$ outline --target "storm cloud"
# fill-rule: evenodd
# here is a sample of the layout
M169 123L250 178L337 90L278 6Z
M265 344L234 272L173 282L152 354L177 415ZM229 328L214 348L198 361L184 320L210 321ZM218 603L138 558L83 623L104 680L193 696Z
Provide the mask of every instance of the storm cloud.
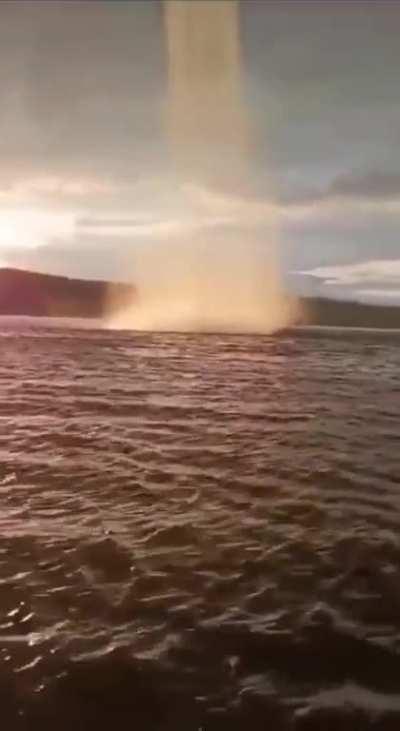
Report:
M40 268L77 274L76 251L80 251L80 275L124 277L124 248L137 245L141 228L152 224L172 233L181 202L167 200L161 190L173 190L170 154L164 132L166 92L166 62L161 2L38 1L34 3L2 2L0 6L0 259ZM396 2L330 1L309 2L243 0L241 7L245 95L253 125L254 144L252 196L256 202L275 206L281 216L282 260L287 271L307 271L319 267L396 259L399 244L398 223L400 192L400 7ZM72 216L74 233L67 239L52 229L39 245L10 246L9 228L18 211L37 212ZM143 246L147 239L143 228Z

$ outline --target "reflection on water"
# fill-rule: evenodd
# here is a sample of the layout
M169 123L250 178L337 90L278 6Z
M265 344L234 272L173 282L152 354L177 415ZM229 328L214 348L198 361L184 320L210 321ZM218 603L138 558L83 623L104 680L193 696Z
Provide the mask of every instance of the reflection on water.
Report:
M251 729L399 729L399 697L400 559L398 478L400 465L398 429L400 338L394 334L289 333L278 338L130 334L40 327L24 324L1 324L0 511L0 691L4 729L95 729L111 723L117 728L156 731Z

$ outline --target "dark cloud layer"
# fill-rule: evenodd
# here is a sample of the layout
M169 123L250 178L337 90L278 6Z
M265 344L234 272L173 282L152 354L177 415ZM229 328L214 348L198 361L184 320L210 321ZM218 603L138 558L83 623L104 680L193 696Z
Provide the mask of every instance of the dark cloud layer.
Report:
M7 169L18 171L52 170L74 172L92 172L133 176L147 164L155 164L162 153L161 128L165 80L160 13L158 3L80 2L39 1L32 3L0 3L0 104L1 155Z
M376 171L372 171L363 175L355 175L349 174L340 176L335 179L328 190L328 194L371 199L400 199L400 173L388 173Z
M338 199L343 199L371 201L400 201L400 173L383 172L376 170L372 170L362 173L356 173L348 172L337 176L325 186L318 189L310 189L300 190L296 193L282 196L283 204L291 205L308 204Z
M162 132L166 74L161 3L146 0L131 2L65 2L38 0L34 2L2 2L0 6L0 153L7 171L30 168L99 171L132 177L147 168L166 164L166 152ZM259 168L266 173L273 163L277 178L294 173L323 178L341 168L376 167L380 162L389 167L400 163L400 43L400 8L397 3L323 0L313 2L244 0L241 5L247 95L257 127Z
M400 3L383 0L376 2L357 0L241 0L245 91L252 117L257 153L253 162L254 189L261 200L273 192L288 210L299 204L315 205L317 215L284 222L282 257L287 268L379 258L394 258L399 250L397 214L379 210L379 204L400 199ZM140 217L135 196L128 191L143 180L168 176L170 160L163 128L166 98L166 60L161 3L142 0L131 2L81 0L77 2L40 0L25 2L0 2L0 208L9 206L8 191L27 180L51 176L62 179L100 181L110 185L110 192L98 193L95 187L85 195L62 195L55 185L54 193L36 192L34 202L76 211L82 237L72 245L53 240L37 252L13 252L14 259L35 259L36 266L76 269L76 246L81 250L79 265L84 275L120 269L121 257L112 258L116 249L125 251L126 241L118 244L107 227L133 228ZM339 199L346 201L377 202L377 211L343 211L320 217L317 210L327 202ZM102 237L87 241L92 223L104 229ZM155 221L160 212L152 211Z

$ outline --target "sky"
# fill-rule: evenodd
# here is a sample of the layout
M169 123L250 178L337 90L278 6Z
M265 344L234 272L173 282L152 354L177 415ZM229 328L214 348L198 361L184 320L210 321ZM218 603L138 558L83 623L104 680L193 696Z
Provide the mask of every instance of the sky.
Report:
M199 196L193 184L177 184L171 164L164 123L167 99L167 67L161 3L155 1L81 0L18 2L3 0L0 5L0 263L70 276L124 280L132 275L132 254L155 241L167 242L189 229L199 209ZM252 122L254 155L252 162L251 211L273 209L279 222L279 254L287 288L298 292L364 301L400 303L400 4L394 0L313 0L242 0L240 10L245 102ZM216 220L223 219L232 202L222 199ZM204 194L200 204L207 208Z

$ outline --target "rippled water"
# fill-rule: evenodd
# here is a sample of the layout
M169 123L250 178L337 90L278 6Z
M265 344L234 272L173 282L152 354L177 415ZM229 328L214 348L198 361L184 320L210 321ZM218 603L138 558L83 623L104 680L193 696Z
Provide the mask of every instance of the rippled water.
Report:
M27 321L4 321L0 327L0 501L0 690L2 729L98 729L113 723L115 728L149 731L279 730L400 729L400 553L399 472L400 337L397 333L301 331L271 338L133 334L49 327Z

